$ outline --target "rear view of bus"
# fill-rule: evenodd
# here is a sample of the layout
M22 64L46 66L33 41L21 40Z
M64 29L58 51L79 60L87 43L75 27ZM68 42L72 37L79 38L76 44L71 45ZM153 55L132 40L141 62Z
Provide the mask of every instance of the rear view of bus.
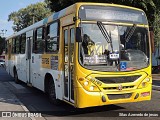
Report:
M142 10L135 8L129 7L110 4L98 4L90 3L85 4L81 3L77 5L77 14L76 25L77 25L76 32L76 42L77 40L76 48L75 65L74 78L76 81L74 82L75 87L76 107L82 108L92 106L99 106L103 105L120 103L135 102L147 100L151 100L151 87L152 83L151 72L151 57L150 42L147 18L145 14Z

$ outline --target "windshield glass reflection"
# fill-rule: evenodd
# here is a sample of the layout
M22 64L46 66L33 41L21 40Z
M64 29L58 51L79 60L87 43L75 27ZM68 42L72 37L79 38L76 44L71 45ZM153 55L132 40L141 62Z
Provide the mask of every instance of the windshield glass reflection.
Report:
M80 56L79 54L80 59L80 63L85 67L89 69L104 71L127 71L139 69L144 68L148 66L149 58L149 47L147 30L146 28L136 27L135 28L132 34L129 33L132 28L133 30L133 26L126 26L108 25L104 25L105 28L109 36L109 40L108 40L104 37L103 32L97 25L98 24L82 24L83 32L83 41L80 45ZM129 37L126 35L130 35ZM110 42L107 41L112 41Z

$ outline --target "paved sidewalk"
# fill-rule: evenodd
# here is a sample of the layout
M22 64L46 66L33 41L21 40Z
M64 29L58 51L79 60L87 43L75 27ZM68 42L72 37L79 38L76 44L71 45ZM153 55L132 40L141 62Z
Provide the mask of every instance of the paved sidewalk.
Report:
M0 82L0 106L2 106L4 107L0 107L0 111L24 111L24 110L21 105L19 101L15 95L11 93L9 89L5 86L3 82Z
M42 117L34 117L28 116L28 114L27 115L26 117L22 117L20 116L25 114L25 113L29 113L30 112L17 97L13 92L13 88L10 87L11 83L12 82L14 81L12 77L9 75L7 73L4 69L5 68L0 67L0 120L44 120L44 118ZM10 113L6 115L10 116L9 115L11 112L12 116L13 117L2 117L2 112L7 112ZM19 112L20 113L18 117L13 116L15 115L18 115ZM13 87L17 88L16 86L12 86ZM15 111L17 114L14 114ZM18 89L16 90L20 90L22 89ZM16 85L18 86L18 84ZM5 113L4 114L5 116Z
M17 112L19 111L20 113L25 112L27 112L27 109L26 108L19 100L9 89L5 84L5 82L1 82L0 80L0 117L3 117L4 117L3 119L3 120L7 119L6 120L12 119L12 120L16 119L14 120L20 120L23 118L19 118L15 117L14 119L14 117L10 118L9 115L11 115L10 112ZM2 111L3 112L9 112L6 117L3 116L7 115L4 113L2 115ZM26 118L23 120L32 120L32 118ZM1 119L3 118L0 118Z
M25 106L23 106L23 105L19 100L11 91L8 85L6 84L10 81L13 81L13 78L6 73L7 72L3 70L5 69L0 67L0 112L3 111L21 111L21 112L25 111ZM1 117L1 112L0 115Z

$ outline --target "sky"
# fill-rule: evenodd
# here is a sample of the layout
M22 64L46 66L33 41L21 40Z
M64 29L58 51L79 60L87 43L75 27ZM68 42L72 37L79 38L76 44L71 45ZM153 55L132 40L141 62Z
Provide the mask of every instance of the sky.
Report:
M13 23L14 22L9 21L11 22L8 22L8 18L9 14L15 11L17 11L22 8L24 8L31 4L36 4L34 3L45 1L43 0L8 0L10 1L6 0L1 0L0 6L0 35L4 37L7 37L13 34L14 32L12 28L14 26ZM4 34L5 32L4 36L2 33L1 35L2 31L2 29Z

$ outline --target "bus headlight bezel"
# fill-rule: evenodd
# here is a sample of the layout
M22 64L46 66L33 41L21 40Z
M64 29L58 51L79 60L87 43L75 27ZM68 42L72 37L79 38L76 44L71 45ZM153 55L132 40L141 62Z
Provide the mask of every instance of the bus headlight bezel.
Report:
M144 88L148 86L149 83L150 85L151 78L148 77L146 78L142 81L138 87L139 88Z
M90 92L99 92L100 91L98 87L93 83L89 80L91 79L82 78L79 78L78 80L80 84L81 84L84 89Z

